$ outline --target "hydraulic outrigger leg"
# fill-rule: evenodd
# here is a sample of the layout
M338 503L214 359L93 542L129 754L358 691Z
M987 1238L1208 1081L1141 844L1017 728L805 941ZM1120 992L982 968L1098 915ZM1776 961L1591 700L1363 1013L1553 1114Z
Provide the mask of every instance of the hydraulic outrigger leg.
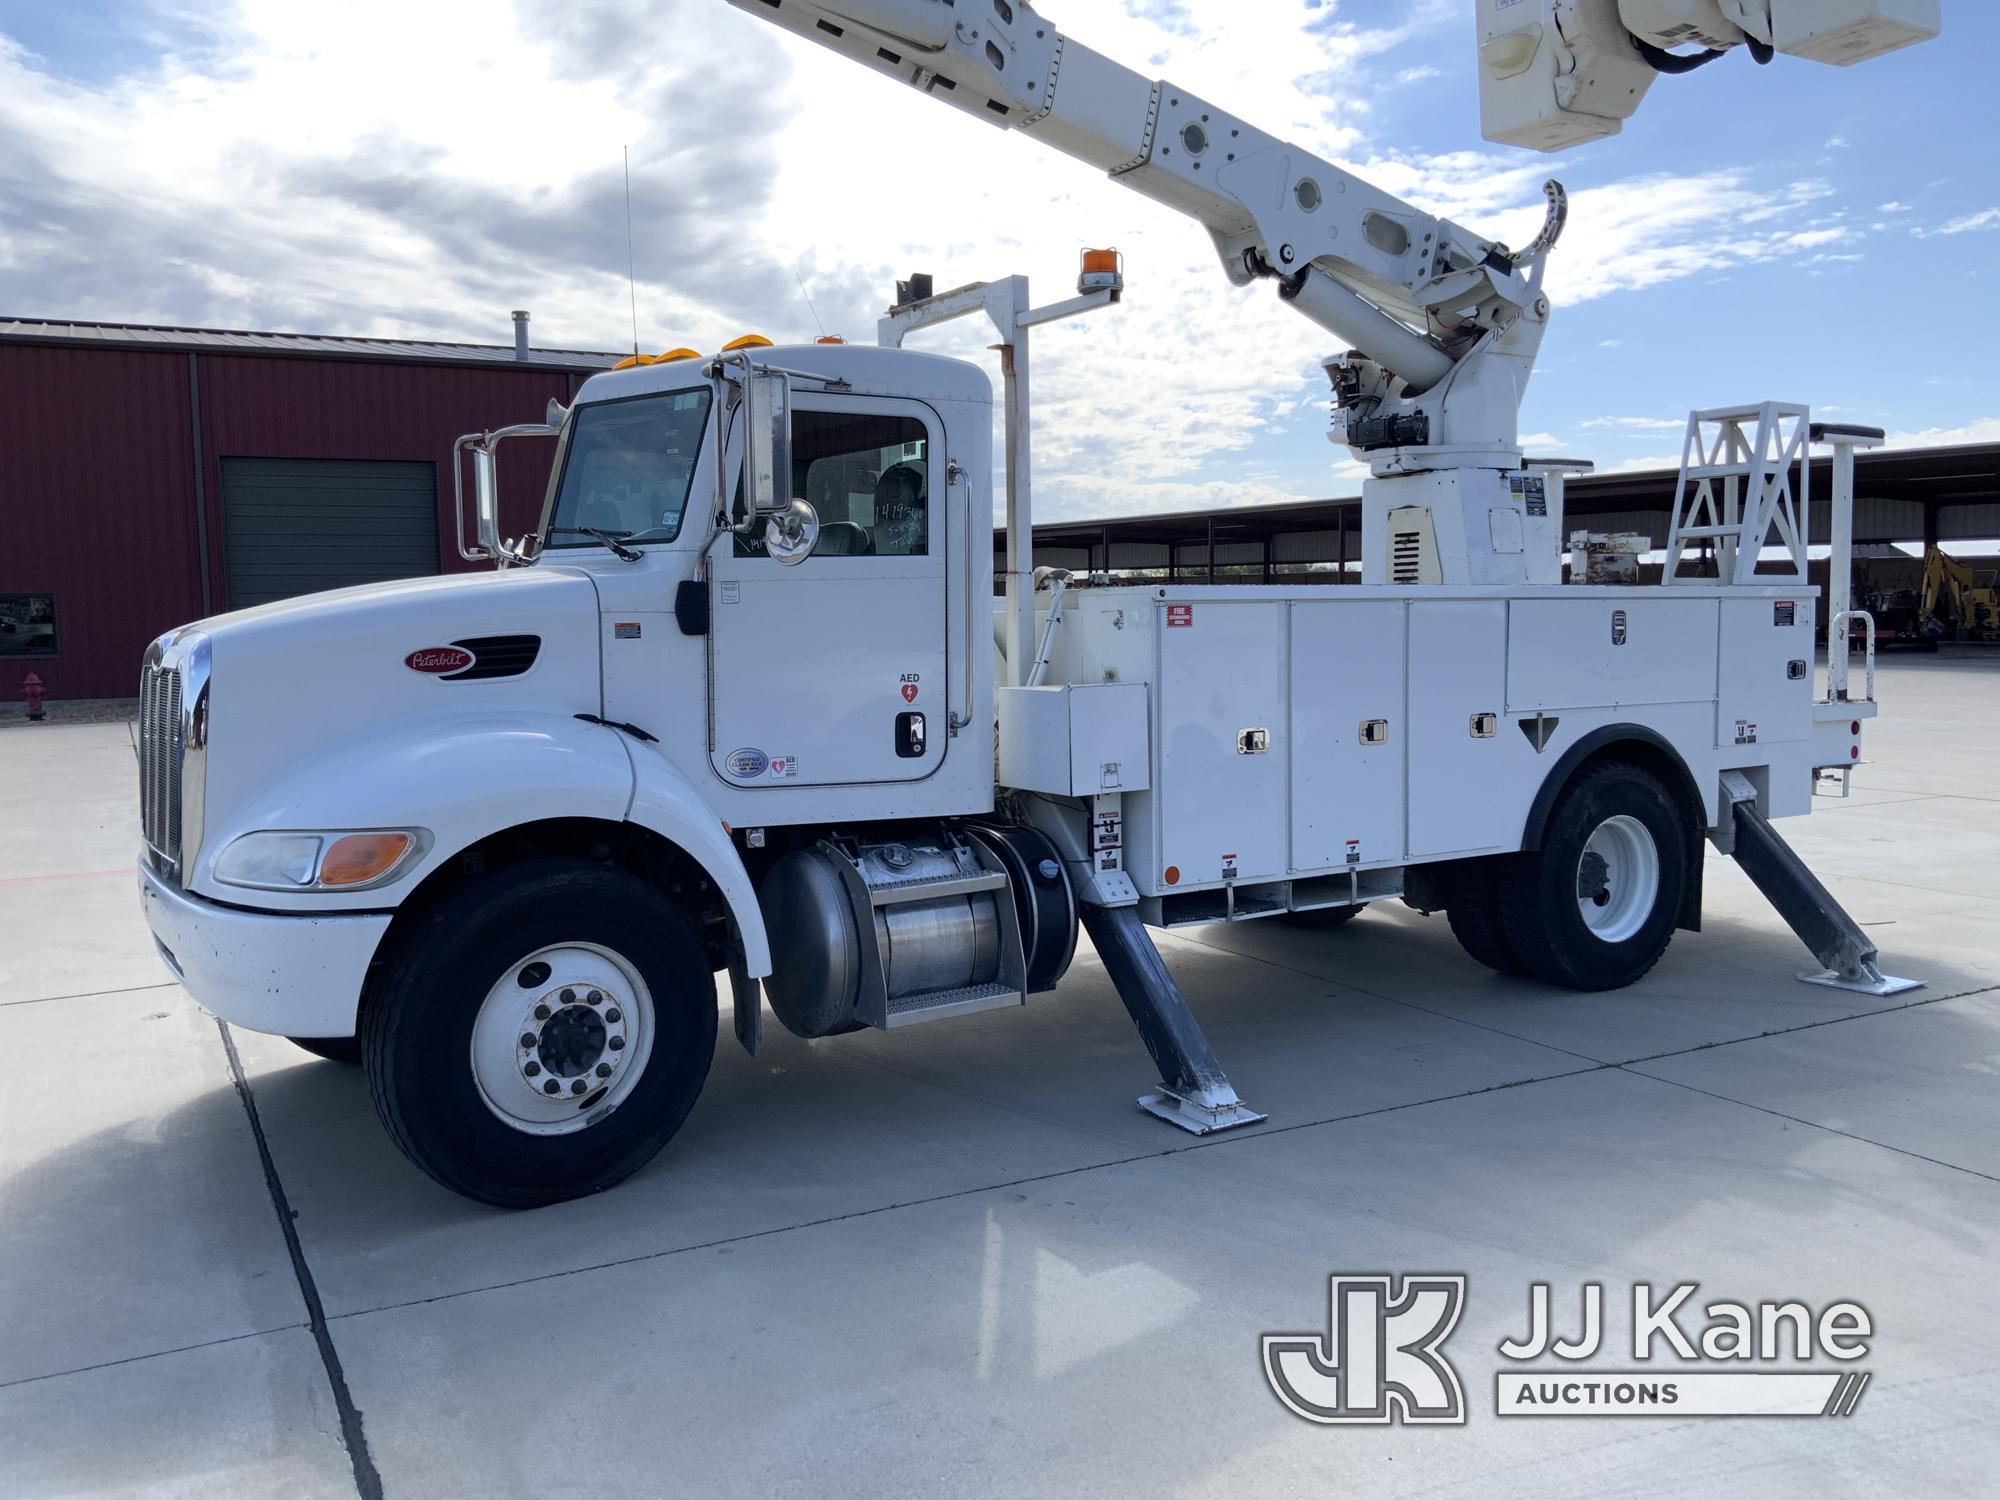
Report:
M1879 950L1758 810L1754 786L1738 773L1725 773L1725 790L1732 800L1732 856L1823 966L1824 970L1798 975L1805 982L1884 997L1923 986L1923 981L1884 975L1876 964Z
M1260 1122L1267 1117L1246 1107L1236 1094L1134 907L1082 906L1082 922L1159 1071L1163 1088L1136 1101L1149 1113L1198 1135Z

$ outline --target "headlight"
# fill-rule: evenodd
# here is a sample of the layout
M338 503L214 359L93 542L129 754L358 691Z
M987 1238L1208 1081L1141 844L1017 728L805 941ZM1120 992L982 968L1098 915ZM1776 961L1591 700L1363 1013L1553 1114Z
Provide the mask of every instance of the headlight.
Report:
M431 847L431 835L423 829L348 831L263 831L240 836L221 853L214 868L215 878L225 884L254 889L290 891L366 889L386 883Z

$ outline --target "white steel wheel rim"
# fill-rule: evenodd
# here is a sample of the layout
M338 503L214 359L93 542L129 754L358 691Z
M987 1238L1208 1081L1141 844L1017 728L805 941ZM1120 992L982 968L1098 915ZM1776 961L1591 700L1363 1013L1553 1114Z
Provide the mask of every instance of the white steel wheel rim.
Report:
M1592 832L1578 860L1576 888L1579 913L1586 927L1599 939L1610 944L1629 940L1642 929L1653 909L1660 887L1660 862L1657 846L1645 824L1633 816L1620 814L1607 819Z
M588 1129L629 1097L647 1067L656 1032L655 1006L649 989L632 963L610 949L587 943L563 943L540 948L510 965L488 992L475 1019L470 1046L472 1073L482 1101L504 1124L530 1135L557 1136Z

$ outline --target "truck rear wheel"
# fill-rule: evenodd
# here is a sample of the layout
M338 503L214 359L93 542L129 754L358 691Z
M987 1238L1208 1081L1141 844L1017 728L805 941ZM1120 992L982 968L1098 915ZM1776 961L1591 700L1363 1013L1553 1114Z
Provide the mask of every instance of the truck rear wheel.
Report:
M472 1199L504 1207L537 1206L604 1190L643 1167L679 1129L706 1079L718 1026L712 976L690 921L656 889L625 872L576 860L550 859L498 868L448 895L417 922L368 1004L362 1026L364 1061L379 1116L401 1150L436 1181Z
M1658 778L1637 766L1609 761L1587 769L1562 793L1547 823L1539 849L1516 857L1519 866L1497 884L1506 942L1537 978L1571 988L1596 991L1624 987L1644 976L1662 956L1674 931L1688 876L1688 846L1682 813Z
M1327 930L1343 927L1361 913L1369 903L1361 902L1340 906L1311 909L1286 913L1283 919L1289 924L1312 929Z
M362 1045L359 1037L287 1037L293 1044L314 1055L327 1060L353 1065L362 1063Z
M1501 909L1501 888L1511 875L1520 856L1497 856L1465 861L1452 871L1447 897L1446 916L1453 935L1469 957L1491 969L1516 977L1528 977L1531 971L1510 940Z

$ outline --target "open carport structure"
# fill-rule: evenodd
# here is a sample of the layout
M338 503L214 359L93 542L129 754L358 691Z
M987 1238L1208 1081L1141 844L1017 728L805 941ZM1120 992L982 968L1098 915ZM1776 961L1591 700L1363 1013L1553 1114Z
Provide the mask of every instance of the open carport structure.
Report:
M1037 524L1034 561L1078 573L1150 576L1173 582L1354 582L1361 553L1360 500L1348 498ZM1856 544L1924 544L2000 537L2000 442L1957 446L1873 451L1858 453L1853 533ZM1645 534L1656 549L1664 547L1679 473L1667 469L1574 476L1566 485L1567 527ZM1811 536L1822 542L1829 536L1830 458L1813 461Z

